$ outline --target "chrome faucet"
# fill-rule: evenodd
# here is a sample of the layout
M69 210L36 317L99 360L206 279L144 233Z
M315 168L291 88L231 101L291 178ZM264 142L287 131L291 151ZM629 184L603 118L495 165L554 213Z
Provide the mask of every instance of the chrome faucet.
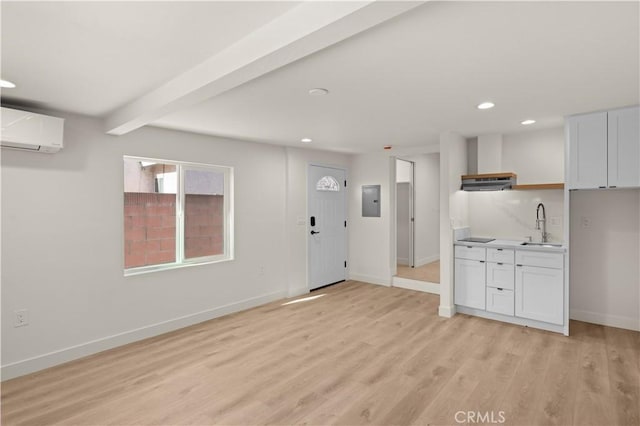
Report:
M536 230L541 230L541 242L543 243L548 242L548 234L546 231L546 212L543 203L539 203L536 210ZM540 210L542 207L542 218L540 218Z

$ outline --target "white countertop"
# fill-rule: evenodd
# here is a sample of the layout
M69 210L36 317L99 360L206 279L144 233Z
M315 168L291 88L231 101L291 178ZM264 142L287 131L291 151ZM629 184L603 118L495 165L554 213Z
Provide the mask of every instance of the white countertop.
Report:
M453 245L459 245L490 248L499 248L514 249L532 251L558 252L562 253L566 252L566 245L549 247L530 245L532 246L522 245L523 240L517 240L497 239L487 243L479 243L464 241L455 241ZM559 243L550 243L554 245Z

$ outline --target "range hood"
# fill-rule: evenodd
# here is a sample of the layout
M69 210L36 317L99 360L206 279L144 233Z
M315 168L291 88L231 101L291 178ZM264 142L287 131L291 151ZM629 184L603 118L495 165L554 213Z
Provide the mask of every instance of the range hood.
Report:
M505 173L492 173L469 175L463 175L461 189L467 191L491 191L510 190L517 182L517 174L510 172Z

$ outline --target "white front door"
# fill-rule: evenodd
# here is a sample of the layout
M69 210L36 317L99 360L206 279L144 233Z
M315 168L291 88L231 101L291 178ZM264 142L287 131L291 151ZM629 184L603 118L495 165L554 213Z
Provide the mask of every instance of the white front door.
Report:
M346 174L345 170L311 165L308 172L308 246L309 284L310 290L341 281L346 280L346 193L345 182Z

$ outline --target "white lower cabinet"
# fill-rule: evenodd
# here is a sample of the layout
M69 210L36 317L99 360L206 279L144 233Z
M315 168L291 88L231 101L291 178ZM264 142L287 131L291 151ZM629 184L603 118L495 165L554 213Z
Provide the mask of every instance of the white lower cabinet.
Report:
M493 312L513 316L514 314L514 291L501 288L497 288L487 287L486 292L486 310L489 312Z
M462 312L555 331L561 331L564 324L564 295L565 291L564 274L565 253L554 251L516 250L505 248L501 249L463 246L456 246L455 253L454 302Z
M480 260L462 259L455 259L455 268L454 303L458 305L479 309L485 309L485 282L486 266L485 262Z
M564 274L563 269L556 269L523 265L516 265L515 290L515 315L519 317L542 321L549 323L562 325L564 317L563 313L564 297Z

